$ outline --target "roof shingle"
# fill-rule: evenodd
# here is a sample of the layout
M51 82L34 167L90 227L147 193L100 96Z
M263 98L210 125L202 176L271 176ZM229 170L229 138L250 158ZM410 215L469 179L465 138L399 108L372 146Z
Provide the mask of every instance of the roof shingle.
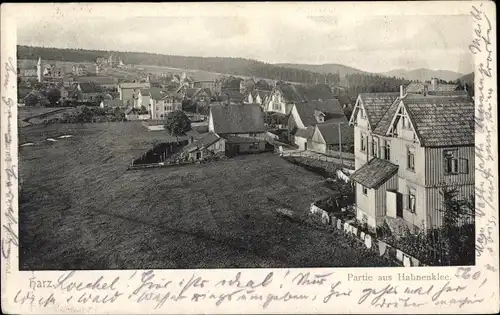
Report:
M325 123L316 125L317 131L318 129L326 143L327 144L335 145L339 144L339 123L333 123ZM354 127L349 125L346 121L342 123L340 123L340 127L341 139L342 144L354 144Z
M249 104L244 106L232 105L214 105L210 106L210 112L213 122L214 132L218 134L237 133L261 133L265 132L264 120L261 107L256 104Z
M354 172L349 178L354 181L359 183L368 188L375 188L375 189L379 187L390 178L396 174L398 170L398 166L386 160L381 159L377 158L374 158Z
M359 99L365 111L372 131L374 130L386 112L400 95L399 93L359 93Z

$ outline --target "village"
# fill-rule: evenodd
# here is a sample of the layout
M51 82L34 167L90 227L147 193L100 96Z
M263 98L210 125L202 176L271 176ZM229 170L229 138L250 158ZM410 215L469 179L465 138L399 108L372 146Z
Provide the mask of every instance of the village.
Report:
M94 179L73 177L79 184L92 186L97 202L90 207L105 215L99 207L111 203L136 209L157 207L163 202L174 203L183 224L190 226L211 225L210 231L219 229L221 224L232 227L223 237L204 230L202 237L226 244L217 237L240 239L234 250L241 256L255 251L255 261L264 266L278 266L283 263L275 257L274 263L265 263L262 245L252 244L258 233L257 224L273 232L279 226L280 237L287 234L282 224L301 224L300 249L304 248L306 240L321 238L317 233L330 233L320 243L343 240L349 248L343 248L352 255L369 256L367 264L412 266L431 265L475 264L457 253L467 251L474 234L474 102L466 87L435 78L401 85L398 91L359 93L355 99L349 96L345 87L325 81L310 84L228 75L205 79L174 70L148 71L147 67L125 64L119 56L112 53L106 58L97 58L94 63L60 63L38 59L20 68L18 77L20 128L19 144L22 151L36 150L57 158L61 153L49 153L43 146L60 146L66 156L85 154L106 172L109 163L129 181L141 180L140 190L145 194L128 205L125 200L114 200L121 194L135 194L127 188L98 182ZM222 214L215 218L225 202L243 211L235 214L235 222ZM162 192L161 176L174 176L179 183ZM444 236L452 228L457 231L459 248ZM225 262L207 263L207 266L237 266L228 253ZM209 216L196 212L201 206L199 199L206 200ZM73 161L61 161L56 167L81 168ZM94 145L99 148L97 153L85 152L82 148ZM299 266L306 256L288 257ZM160 213L150 219L169 218L174 214ZM313 263L321 265L332 258L328 255ZM105 153L108 148L119 145L121 151ZM147 206L147 198L159 198L154 205ZM92 138L78 142L79 132ZM220 182L224 176L231 177L230 184ZM149 266L162 266L157 257ZM114 134L104 143L104 133ZM285 192L285 187L295 192L295 197ZM78 153L68 151L70 143ZM204 266L202 261L188 267ZM290 243L290 235L280 241ZM133 213L138 223L143 218ZM180 257L175 266L185 262ZM308 248L304 253L317 253ZM190 181L193 187L183 188ZM349 264L343 260L336 265Z

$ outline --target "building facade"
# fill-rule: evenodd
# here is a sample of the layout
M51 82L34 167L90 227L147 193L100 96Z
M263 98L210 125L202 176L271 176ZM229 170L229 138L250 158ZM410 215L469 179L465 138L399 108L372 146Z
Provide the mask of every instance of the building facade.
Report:
M412 233L442 226L443 220L443 197L441 193L446 190L457 189L457 199L465 200L474 195L474 104L468 96L429 96L407 94L402 87L399 95L395 93L363 93L359 95L350 121L355 127L355 173L350 177L356 184L356 205L357 219L365 223L373 230L387 223L395 222L404 223Z

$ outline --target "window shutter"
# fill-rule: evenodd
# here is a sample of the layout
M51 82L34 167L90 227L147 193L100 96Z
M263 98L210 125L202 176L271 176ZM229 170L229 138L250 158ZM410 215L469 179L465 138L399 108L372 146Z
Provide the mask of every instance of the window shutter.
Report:
M459 172L464 174L468 174L469 172L469 170L468 159L462 158L460 159L459 160Z
M409 194L403 194L403 209L404 209L408 210L409 206L408 202L409 198Z

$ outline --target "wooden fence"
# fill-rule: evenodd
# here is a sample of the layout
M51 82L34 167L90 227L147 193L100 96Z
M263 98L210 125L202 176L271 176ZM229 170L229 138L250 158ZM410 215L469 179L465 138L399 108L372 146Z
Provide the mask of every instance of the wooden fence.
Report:
M346 159L342 158L342 159L322 154L310 151L283 151L279 152L281 156L285 157L286 156L299 157L322 161L334 163L350 169L354 169L355 165L354 160Z

